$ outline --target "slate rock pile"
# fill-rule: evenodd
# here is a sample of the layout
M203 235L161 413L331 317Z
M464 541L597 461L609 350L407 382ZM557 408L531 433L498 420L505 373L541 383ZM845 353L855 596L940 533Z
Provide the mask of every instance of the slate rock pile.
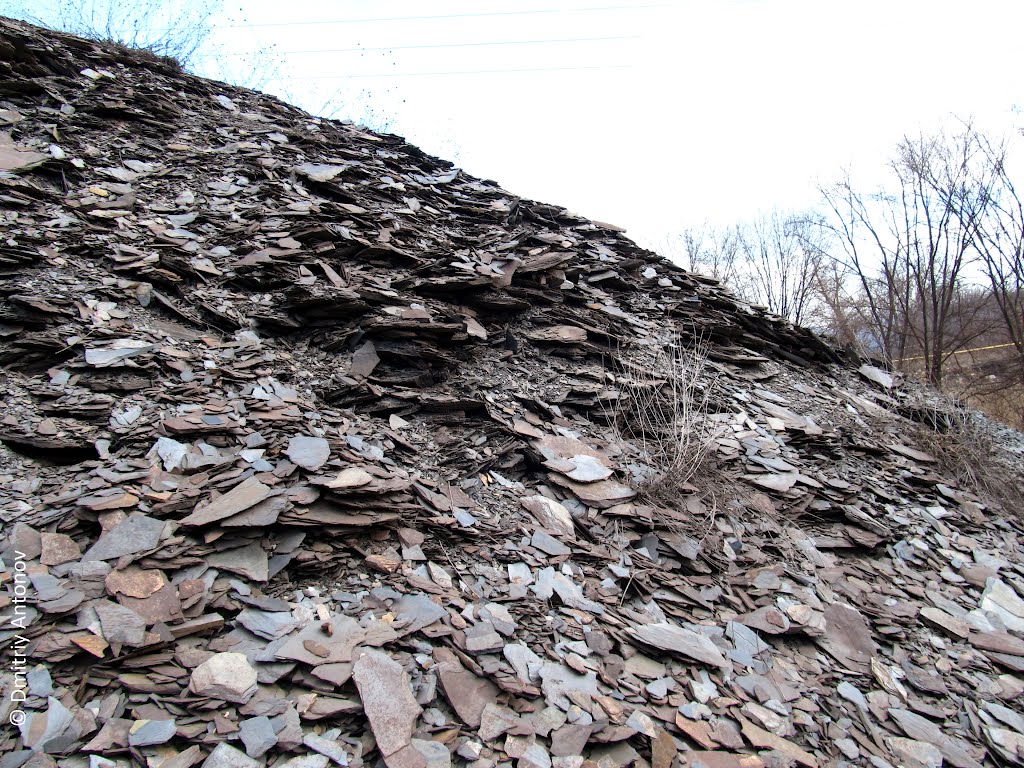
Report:
M1019 510L1002 510L958 486L914 440L914 388L737 299L715 281L683 271L631 242L618 228L518 197L392 137L311 116L269 97L188 76L144 54L0 20L0 517L2 682L0 768L335 766L582 768L632 766L975 766L1020 763L1024 750L1024 577ZM676 360L699 365L700 435L712 454L669 498L649 491L666 473L623 419L640 392L671 390Z

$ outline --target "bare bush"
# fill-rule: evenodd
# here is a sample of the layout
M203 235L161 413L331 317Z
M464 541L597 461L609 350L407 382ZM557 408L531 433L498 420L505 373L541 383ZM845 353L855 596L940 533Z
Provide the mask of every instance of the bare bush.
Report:
M116 43L132 49L148 51L157 57L173 60L182 67L189 68L197 52L209 37L212 17L220 11L222 0L179 0L173 3L166 0L46 0L30 3L23 0L4 0L0 5L0 13L91 39Z
M709 469L715 446L716 427L708 418L711 405L713 377L709 375L709 364L706 345L700 343L687 350L676 337L669 345L655 352L653 360L644 365L630 365L620 380L620 398L610 418L619 444L634 446L641 478L638 489L643 497L656 505L677 507L681 495Z
M934 405L917 409L918 419L921 423L916 435L919 446L936 458L939 468L953 478L961 488L975 493L987 502L996 502L1007 510L1018 510L1024 508L1024 490L1020 485L1021 468L1013 464L1010 454L1000 438L999 429L978 412L956 405L946 407Z

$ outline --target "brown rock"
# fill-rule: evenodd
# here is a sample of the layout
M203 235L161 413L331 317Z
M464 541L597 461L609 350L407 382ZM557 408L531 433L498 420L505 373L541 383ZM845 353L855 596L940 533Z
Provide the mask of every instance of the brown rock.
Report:
M967 639L970 633L970 626L966 621L958 619L939 609L931 606L926 606L921 608L919 616L925 623L942 630L955 637L962 639Z
M796 762L809 768L818 768L818 763L815 757L793 743L753 724L738 715L737 720L740 724L743 735L748 741L756 747L777 750Z
M402 749L410 746L413 730L422 710L413 697L408 676L402 667L388 656L378 651L367 651L357 659L353 668L353 675L366 716L381 754L386 758Z
M390 548L383 553L368 555L364 561L368 567L381 573L391 574L396 572L401 567L402 557L392 548Z
M121 570L112 570L105 580L106 588L109 594L114 595L122 594L133 598L144 598L148 597L163 587L167 582L166 578L161 571L144 569L136 567L131 567Z
M573 520L569 512L562 504L541 495L523 497L520 501L521 505L531 513L542 527L558 535L572 539L576 538Z
M717 743L710 736L710 725L705 721L697 721L688 719L681 714L677 712L675 716L675 724L685 735L704 749L712 751Z
M692 768L765 768L765 763L761 758L755 755L734 753L719 751L694 751L685 753L688 764Z
M675 742L671 735L662 728L656 728L656 737L651 740L651 747L652 757L651 768L671 768L672 765L678 752Z
M871 634L870 628L865 618L853 607L840 603L833 603L826 608L824 615L826 626L825 633L822 637L816 638L816 642L827 652L850 669L866 674L870 672L870 660L878 651Z
M471 728L480 728L481 716L487 705L496 703L499 689L493 683L466 670L453 653L444 649L437 649L434 654L435 659L439 662L435 667L442 690L460 718Z
M77 543L70 537L63 534L43 532L39 535L41 539L41 564L49 566L53 566L76 560L81 556L81 551Z

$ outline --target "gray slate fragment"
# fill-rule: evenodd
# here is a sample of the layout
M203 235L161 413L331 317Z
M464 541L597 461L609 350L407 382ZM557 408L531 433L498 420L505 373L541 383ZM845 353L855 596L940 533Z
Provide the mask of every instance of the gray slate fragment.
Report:
M492 741L520 724L520 717L509 708L488 702L481 714L478 736L484 743Z
M270 718L266 716L258 716L241 721L239 725L239 734L247 755L253 758L260 757L277 744L277 737Z
M346 165L335 165L316 163L304 163L299 165L295 166L294 170L298 173L314 181L321 182L326 182L330 181L347 169Z
M523 717L524 720L529 722L536 735L547 738L551 732L561 727L567 722L567 715L557 708L552 706L547 706L543 709L532 713Z
M596 614L604 614L604 606L585 597L581 586L561 572L555 572L550 568L546 568L538 574L538 580L534 590L540 596L542 590L548 583L553 591L566 606Z
M545 748L539 743L535 742L527 746L523 753L519 759L518 764L518 768L552 768L552 761L551 757Z
M566 694L577 691L595 696L599 694L596 674L592 672L582 675L559 663L547 662L539 669L539 675L542 681L542 690L549 704L566 711L572 703Z
M420 739L413 739L411 743L414 749L420 753L424 758L426 762L426 768L451 768L451 755L448 749L444 744L432 740Z
M535 530L531 540L531 546L551 556L560 556L567 555L571 552L570 548L549 534L541 530Z
M126 346L105 349L101 348L90 348L85 351L85 361L89 364L99 368L107 367L121 362L129 358L148 353L153 350L155 346L138 340L129 339L121 341Z
M849 682L843 681L837 686L836 690L838 694L855 705L864 712L868 712L868 703L866 698L863 693Z
M968 745L964 742L947 735L937 724L917 714L904 709L891 709L888 713L911 739L932 744L940 750L945 760L958 768L982 768L980 763L972 757L968 751Z
M13 561L18 559L18 552L26 560L33 560L41 556L41 533L24 522L16 522L12 528L8 539L10 544L2 555L5 560Z
M53 691L52 677L48 668L40 664L27 673L26 680L32 695L41 697L51 695Z
M231 652L215 654L192 670L189 689L198 695L236 703L246 703L257 690L257 673L250 665L244 654Z
M309 471L315 471L324 465L330 457L330 446L327 440L321 437L295 436L290 438L286 453L291 462Z
M240 624L254 634L269 640L273 640L286 635L297 627L297 623L289 612L267 611L247 608L240 611L236 618Z
M285 762L280 764L280 768L325 768L329 763L329 759L325 756L317 754L315 755L305 755L292 758Z
M892 389L895 382L894 377L889 373L871 365L864 364L857 370L864 378L877 384L884 389Z
M188 446L169 437L160 436L153 448L163 463L164 471L171 472L181 466L184 459L188 452Z
M722 668L728 669L732 666L708 637L676 625L667 623L643 625L631 628L627 631L635 638L654 647L681 655L704 663Z
M352 649L365 638L365 632L354 619L348 616L338 615L333 617L327 622L314 622L288 637L284 643L274 649L274 654L277 659L298 661L314 666L322 664L352 661ZM322 656L311 652L308 646L311 642L325 648L328 655ZM329 636L324 630L325 625L331 630Z
M531 684L537 679L538 672L544 661L527 646L521 643L511 643L504 646L503 653L506 659L512 666L519 680L524 683Z
M243 528L256 528L269 526L274 524L282 512L289 508L290 504L286 496L280 495L272 495L243 511L219 521L220 525L224 527Z
M210 566L225 570L245 576L255 581L266 582L269 578L269 561L267 553L257 541L248 545L227 550L209 555L207 561Z
M980 604L981 610L993 613L999 617L1006 629L1020 632L1024 632L1024 602L1013 589L1000 579L988 577Z
M302 743L303 735L300 717L294 705L290 705L281 715L271 718L276 733L279 747L284 750L294 750Z
M218 497L201 509L195 510L192 514L181 520L179 524L183 526L197 526L206 525L230 517L251 507L267 498L272 490L254 477L249 477L226 493Z
M563 473L574 481L587 483L594 482L606 479L613 474L612 470L597 458L587 455L576 455L567 460L575 465L574 470Z
M131 646L140 646L144 644L146 625L145 619L133 611L125 607L107 600L98 600L91 603L100 621L103 636L110 643L121 643Z
M406 634L418 631L430 625L447 616L447 610L423 594L402 595L393 605L392 609L397 619L408 620L409 624L403 627L401 631Z
M860 755L860 748L856 741L848 738L835 739L835 745L848 759L853 760L857 759Z
M465 631L466 649L473 653L494 651L503 647L505 641L494 629L490 622L482 621L478 624L468 627Z
M58 751L68 735L73 735L77 738L78 730L74 725L74 715L57 699L49 696L47 712L32 711L28 713L26 718L18 725L24 746L38 752ZM69 730L75 733L69 734Z
M575 533L573 521L568 509L560 503L540 495L524 496L520 501L521 505L531 513L542 527L555 533L571 539L575 538Z
M303 738L303 744L310 749L328 758L339 766L348 766L348 755L343 745L337 741L323 737L313 733L306 733Z
M582 754L585 747L595 727L591 724L566 724L553 732L551 739L551 754L555 756L569 756Z
M261 764L244 753L226 743L222 742L216 747L203 764L203 768L258 768Z
M369 376L379 363L379 357L376 352L375 346L372 341L367 341L355 350L349 372L349 375L360 378L365 378Z
M129 745L138 747L162 744L173 738L176 732L176 723L174 719L165 720L139 720L134 724L129 732Z
M127 555L139 553L153 549L158 545L165 526L165 522L140 514L130 516L98 539L96 543L83 555L82 561L115 559Z
M943 761L942 752L933 744L923 741L900 737L889 737L885 740L890 749L899 760L899 764L912 768L941 768Z
M0 758L0 768L21 768L34 754L31 749L9 751Z

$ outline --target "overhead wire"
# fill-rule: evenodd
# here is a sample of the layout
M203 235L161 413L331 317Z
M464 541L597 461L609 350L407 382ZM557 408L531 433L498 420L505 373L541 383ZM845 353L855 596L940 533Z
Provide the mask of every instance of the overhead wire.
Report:
M621 40L640 39L641 35L620 35L603 37L525 40L509 41L471 42L457 43L403 45L366 47L362 46L339 48L281 51L273 50L269 52L275 55L298 55L371 51L382 51L474 47L572 43L616 41ZM248 52L229 52L216 54L205 54L209 57L224 56L241 56L252 55Z
M372 23L382 22L432 20L530 15L607 11L620 10L639 10L669 7L666 3L654 4L600 6L576 8L520 10L512 11L495 11L472 13L444 14L391 17L370 17L364 18L302 21L245 23L225 25L214 25L214 29L314 26L333 24Z
M332 19L311 21L264 22L214 26L219 29L310 26L318 25L497 17L595 12L625 10L630 11L668 7L664 2L651 4L594 6L574 8L538 9L465 13ZM610 64L565 66L428 71L297 75L284 75L270 78L270 82L328 80L458 76L610 70L632 68L631 64L612 65ZM387 46L364 46L286 51L267 51L273 55L320 55L334 53L460 48L605 42L640 39L641 35L613 35L615 36L499 41L480 41L453 43L432 43ZM209 58L250 55L245 52L208 54Z
M269 81L289 81L373 78L439 76L493 74L510 74L540 72L628 69L634 68L631 64L615 65L574 66L566 67L541 67L531 68L476 70L461 70L426 72L381 73L313 75L303 76L286 76L272 77Z

